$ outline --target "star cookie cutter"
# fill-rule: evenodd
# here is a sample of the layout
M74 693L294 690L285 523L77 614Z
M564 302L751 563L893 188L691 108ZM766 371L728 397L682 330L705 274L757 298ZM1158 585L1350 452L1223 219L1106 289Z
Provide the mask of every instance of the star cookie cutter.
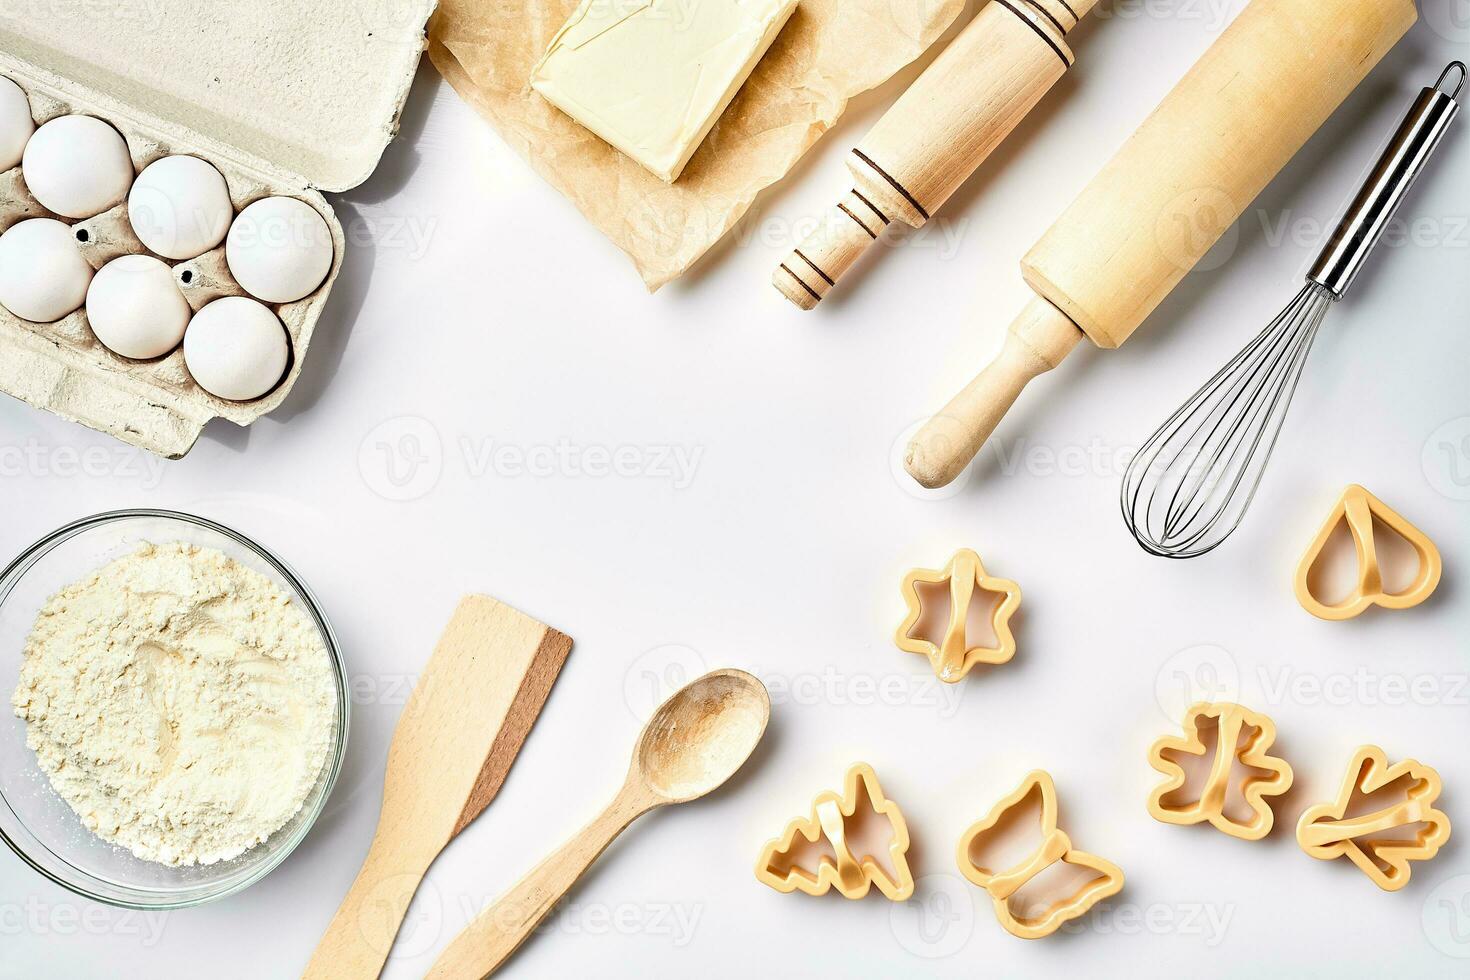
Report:
M903 651L925 655L940 680L952 683L962 680L974 665L981 663L994 665L1007 663L1016 653L1016 643L1009 621L1021 602L1021 588L1013 581L988 575L977 553L967 548L956 552L943 570L914 569L904 577L902 588L909 612L895 634L896 645ZM918 586L922 584L938 585L948 582L950 605L947 625L940 642L912 635L923 614L923 602ZM994 647L969 647L967 640L967 621L976 590L1003 596L990 615L996 642Z
M1053 779L1046 771L1038 770L1029 773L1015 791L1000 801L984 818L970 827L959 840L956 857L963 875L990 895L998 922L1011 934L1024 939L1040 939L1052 934L1064 923L1086 914L1096 903L1119 892L1124 886L1124 874L1117 866L1097 856L1073 849L1069 836L1057 828L1058 807ZM1025 860L1007 870L993 870L976 862L977 845L1018 807L1038 794L1041 806L1041 842ZM1018 914L1013 907L1013 897L1028 882L1059 861L1096 871L1099 875L1081 884L1073 894L1050 904L1035 915Z
M900 903L912 897L916 882L905 858L910 842L907 824L898 806L884 795L873 767L865 763L856 763L847 771L843 795L828 790L815 797L810 818L797 818L789 823L781 837L766 842L755 867L756 879L785 894L797 890L813 896L824 895L833 887L847 899L863 899L874 884L886 898ZM873 854L854 855L851 842L856 823L864 816L887 818L890 836L886 854L892 873ZM825 844L829 851L822 854L815 872L799 866L790 859L799 835L809 845Z
M1434 769L1409 759L1390 766L1382 748L1366 744L1355 752L1335 801L1307 808L1297 826L1297 841L1307 854L1324 861L1346 856L1383 890L1396 892L1407 884L1411 876L1410 862L1433 859L1452 834L1448 816L1433 807L1442 790L1441 778ZM1365 802L1379 792L1406 778L1408 784L1400 800L1375 807ZM1420 825L1412 838L1385 836L1396 830L1402 834L1415 825Z
M1268 717L1230 702L1199 703L1188 708L1183 723L1184 737L1166 736L1154 742L1149 751L1149 766L1168 777L1149 794L1148 811L1156 820L1180 826L1207 822L1224 833L1243 840L1258 840L1268 835L1274 825L1274 813L1265 798L1285 794L1293 783L1293 769L1285 760L1266 754L1277 737L1274 722ZM1185 787L1189 774L1171 755L1205 756L1208 750L1201 733L1212 728L1216 731L1214 757L1198 800L1190 803L1168 802L1169 797ZM1248 821L1235 820L1225 812L1235 787L1252 813ZM1237 782L1232 777L1237 763L1255 771Z
M1422 603L1435 591L1442 573L1442 561L1439 551L1426 535L1360 485L1354 484L1346 488L1300 562L1295 579L1295 592L1299 602L1309 613L1326 620L1338 621L1356 617L1374 605L1390 609L1406 609ZM1324 603L1311 591L1310 574L1333 532L1345 522L1352 536L1357 560L1358 580L1352 592L1337 603ZM1409 543L1419 557L1419 571L1413 583L1399 592L1385 592L1375 541L1375 519Z

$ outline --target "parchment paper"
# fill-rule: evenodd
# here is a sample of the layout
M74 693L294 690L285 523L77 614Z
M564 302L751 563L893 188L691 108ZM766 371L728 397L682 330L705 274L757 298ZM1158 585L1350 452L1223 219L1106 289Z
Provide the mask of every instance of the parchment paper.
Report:
M494 125L502 137L632 259L651 292L683 273L740 219L760 191L785 175L807 149L840 117L849 98L877 85L920 55L955 19L966 0L804 0L674 185L664 183L549 104L528 86L529 72L579 0L442 0L430 24L429 58L454 89Z

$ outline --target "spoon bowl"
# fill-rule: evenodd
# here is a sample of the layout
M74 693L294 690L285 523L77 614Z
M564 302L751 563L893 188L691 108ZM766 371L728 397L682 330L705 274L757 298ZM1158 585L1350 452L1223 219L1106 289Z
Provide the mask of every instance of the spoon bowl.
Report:
M634 769L645 786L664 803L683 803L702 797L722 785L745 763L761 739L769 719L771 701L761 681L744 671L731 669L712 672L683 687L660 706L644 728L634 755Z

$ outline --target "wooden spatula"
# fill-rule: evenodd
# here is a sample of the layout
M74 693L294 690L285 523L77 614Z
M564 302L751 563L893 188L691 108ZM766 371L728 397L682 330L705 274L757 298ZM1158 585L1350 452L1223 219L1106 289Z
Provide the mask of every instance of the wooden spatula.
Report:
M572 647L571 638L489 597L472 594L462 599L402 712L389 750L383 802L378 827L365 863L318 946L306 970L305 978L371 978L379 975L417 887L438 853L493 800L500 788Z

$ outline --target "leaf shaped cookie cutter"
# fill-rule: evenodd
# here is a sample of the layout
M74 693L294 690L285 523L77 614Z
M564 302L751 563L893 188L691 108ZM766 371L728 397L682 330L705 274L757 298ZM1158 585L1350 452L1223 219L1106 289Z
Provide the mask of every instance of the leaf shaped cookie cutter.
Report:
M797 890L820 897L834 887L847 899L861 899L874 884L887 899L900 902L913 896L915 881L906 859L910 840L906 822L898 805L885 796L872 767L860 761L847 770L843 795L827 790L814 799L811 818L797 818L789 823L781 837L766 842L755 867L756 879L785 894ZM872 854L854 855L850 841L862 802L870 804L870 815L888 819L890 835L887 854L892 874ZM811 845L824 840L832 853L823 853L815 872L777 860L790 855L798 835Z
M1124 874L1116 865L1098 856L1073 849L1069 836L1057 828L1058 808L1055 785L1049 773L1038 769L1028 774L1017 789L997 803L986 816L966 830L957 846L957 860L964 877L989 893L998 922L1010 933L1022 939L1038 939L1051 935L1066 922L1086 914L1098 902L1117 893L1124 887ZM974 855L975 846L998 824L1034 794L1040 794L1042 841L1026 859L1007 870L993 870L976 862ZM1054 902L1035 915L1020 915L1012 906L1013 897L1027 883L1059 861L1098 872L1098 876L1081 884L1070 896Z
M996 665L1008 662L1016 653L1016 643L1009 621L1021 603L1021 590L1015 581L989 576L978 554L969 548L956 552L943 570L914 569L904 577L902 588L908 611L895 636L895 642L902 651L925 655L940 680L953 683L962 679L978 663ZM935 585L948 583L950 603L948 622L940 643L911 634L923 615L923 601L918 588L920 583ZM967 626L969 612L977 590L1003 596L990 615L996 642L992 647L968 647Z
M1390 767L1383 749L1367 744L1355 752L1335 801L1310 807L1302 814L1297 827L1297 841L1307 854L1324 861L1346 856L1383 890L1396 892L1409 882L1412 872L1410 862L1433 859L1452 834L1448 816L1433 807L1443 788L1437 771L1410 758ZM1403 800L1371 811L1349 815L1354 803L1406 777L1410 781ZM1381 836L1422 823L1413 838Z
M1440 552L1425 534L1359 484L1352 484L1346 488L1298 565L1294 588L1299 602L1310 613L1325 620L1338 621L1356 617L1373 605L1391 609L1406 609L1422 603L1435 591L1443 571ZM1353 591L1340 602L1324 603L1315 596L1310 586L1310 573L1336 528L1345 521L1355 545L1358 579ZM1375 518L1410 544L1418 555L1419 569L1416 578L1407 588L1397 592L1385 592L1375 541L1374 524Z
M1161 822L1178 825L1190 825L1206 821L1222 832L1243 840L1258 840L1270 834L1275 816L1266 798L1287 793L1295 776L1289 763L1266 753L1276 738L1276 728L1271 718L1230 702L1195 703L1187 710L1183 723L1184 737L1166 736L1154 742L1149 751L1149 766L1168 777L1150 793L1148 813ZM1215 754L1198 801L1186 804L1167 803L1165 799L1185 786L1188 777L1184 768L1167 755L1173 753L1203 757L1208 751L1200 731L1211 718L1216 729ZM1264 770L1267 775L1249 774L1239 781L1239 790L1252 815L1247 822L1232 819L1226 812L1231 791L1236 785L1232 777L1236 762L1256 770ZM1241 735L1249 730L1243 743Z

